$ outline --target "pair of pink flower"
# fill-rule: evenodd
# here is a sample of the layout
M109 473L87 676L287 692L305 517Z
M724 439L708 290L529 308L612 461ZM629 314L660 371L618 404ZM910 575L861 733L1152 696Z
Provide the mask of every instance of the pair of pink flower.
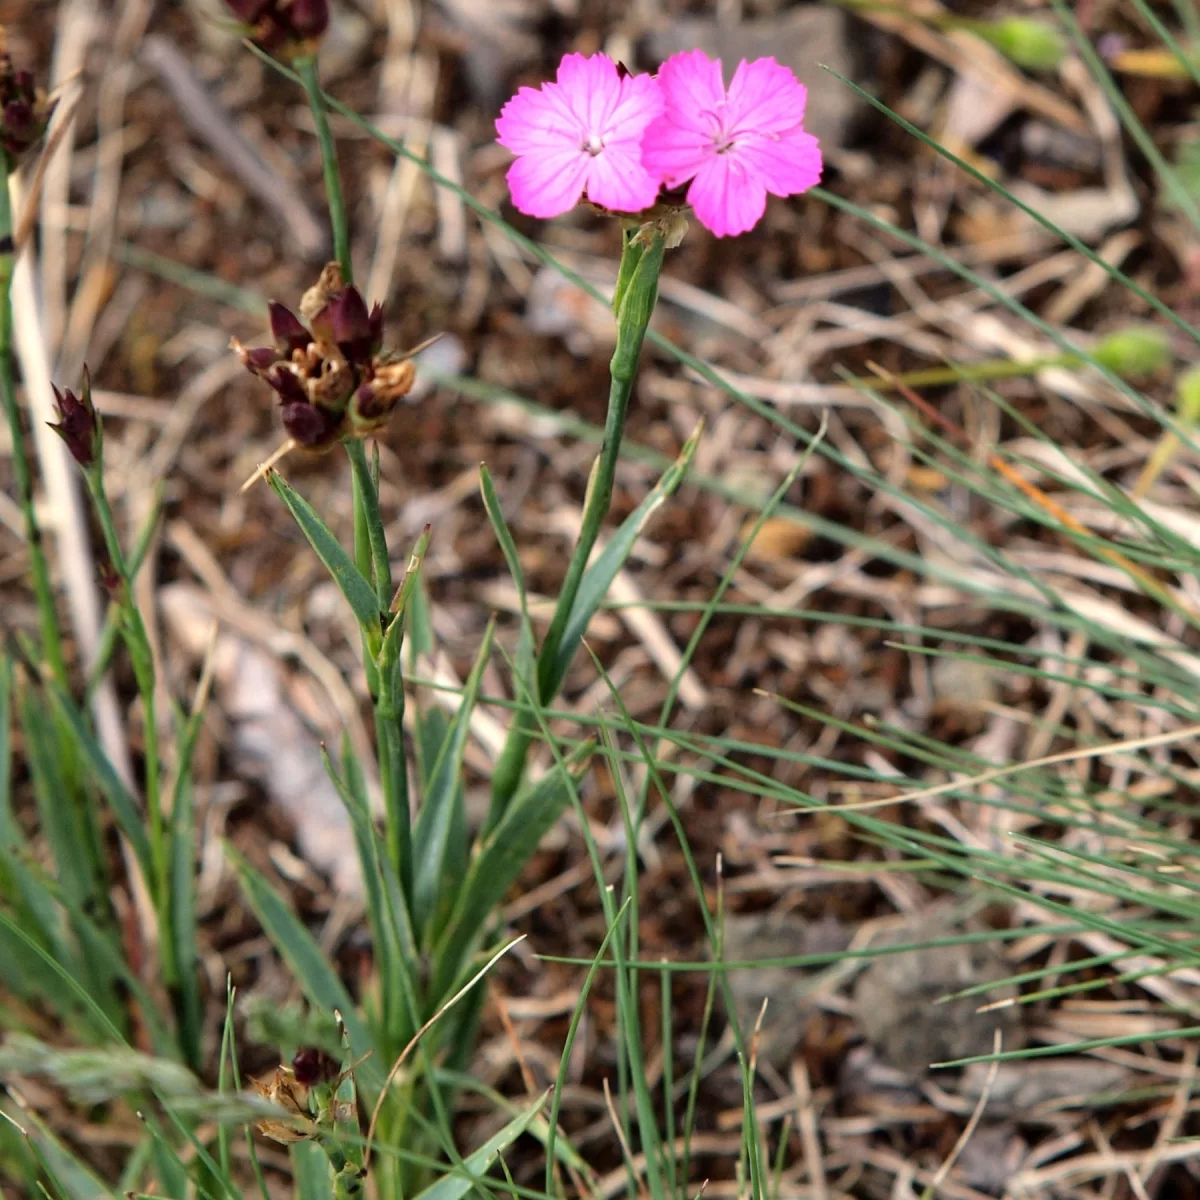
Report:
M686 197L699 222L718 236L736 235L751 229L765 212L767 194L786 196L803 192L821 180L822 159L817 139L802 128L807 92L790 70L771 58L740 62L726 90L719 62L698 50L676 54L663 63L657 76L631 75L604 55L566 54L554 81L537 89L524 87L506 104L496 123L499 142L518 156L506 175L515 206L528 215L545 218L565 213L586 194L592 203L617 212L637 213L655 205L661 185L673 190L691 181Z

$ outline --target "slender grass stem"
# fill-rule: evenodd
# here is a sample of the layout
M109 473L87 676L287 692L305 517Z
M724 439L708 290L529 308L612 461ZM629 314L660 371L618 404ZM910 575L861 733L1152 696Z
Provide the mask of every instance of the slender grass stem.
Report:
M960 382L979 382L1031 376L1043 370L1055 367L1077 369L1085 364L1081 356L1070 354L1059 354L1021 361L1007 359L986 361L982 363L915 370L887 380L873 375L857 377L846 380L850 385L863 385L879 391L894 390L902 386L917 388L948 385Z
M322 161L323 174L332 231L335 257L341 267L344 282L348 285L353 281L353 269L350 252L347 217L335 145L320 85L315 54L297 60L295 66L304 88L313 117Z
M67 674L47 561L34 506L33 477L15 393L12 365L12 324L11 289L15 260L11 202L8 180L11 161L6 151L0 148L0 398L11 432L13 469L28 542L35 597L39 612L41 635L41 651L56 682L67 688Z

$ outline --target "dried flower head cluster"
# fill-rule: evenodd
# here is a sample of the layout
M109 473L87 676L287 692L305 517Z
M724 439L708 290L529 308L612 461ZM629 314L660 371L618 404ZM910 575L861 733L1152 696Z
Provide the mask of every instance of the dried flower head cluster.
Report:
M32 72L16 69L6 47L2 27L0 27L0 144L8 156L11 170L16 161L36 145L44 133L53 113L55 103L48 98L44 90L36 86Z
M790 70L769 57L739 64L727 89L718 62L697 50L672 55L654 76L633 76L604 55L565 55L553 83L519 90L503 109L496 123L499 142L518 156L506 176L515 206L531 216L548 217L566 212L586 195L590 202L616 212L640 214L671 198L660 193L687 186L686 199L700 223L719 237L747 232L764 215L767 195L787 196L801 193L820 181L823 160L816 138L803 129L807 92Z
M270 303L270 323L275 347L247 348L235 339L231 345L245 366L274 389L280 398L284 427L296 445L311 450L325 450L343 439L368 437L386 424L399 400L412 389L415 369L411 360L381 353L383 314L380 304L369 311L358 289L345 285L338 263L326 265L317 283L302 297L299 317L280 303Z
M284 1119L265 1117L255 1122L259 1132L275 1141L286 1144L331 1135L337 1123L354 1120L355 1107L351 1102L338 1100L336 1094L339 1085L350 1071L342 1071L330 1055L316 1047L302 1047L295 1055L290 1068L281 1064L268 1076L250 1080L255 1093L283 1109L286 1114Z
M102 433L100 418L94 407L91 394L90 376L85 365L83 373L81 392L78 396L69 389L61 391L53 385L58 423L51 423L50 427L62 438L72 456L82 468L89 468L99 459Z
M316 44L324 34L329 22L329 0L226 0L234 15L247 27L247 36L264 51L287 58L295 58L315 52Z

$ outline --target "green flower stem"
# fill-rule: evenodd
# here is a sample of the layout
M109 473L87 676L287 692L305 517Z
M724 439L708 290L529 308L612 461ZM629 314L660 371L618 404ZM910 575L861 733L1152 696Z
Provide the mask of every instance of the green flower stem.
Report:
M348 224L337 159L336 148L330 127L318 76L315 54L298 59L294 65L303 85L313 117L322 160L324 180L332 230L335 257L341 267L344 282L349 285L354 278L349 245Z
M11 162L7 153L0 148L0 398L11 433L14 476L25 524L25 534L29 549L35 596L39 612L41 631L41 651L56 682L66 690L68 681L47 561L34 506L33 478L15 392L12 367L12 327L11 286L15 260L11 203L8 180Z
M103 477L102 455L98 455L96 462L83 472L103 536L108 556L119 580L119 596L116 602L119 610L121 635L126 644L144 712L144 785L154 878L151 882L162 934L160 942L165 962L174 940L167 935L168 906L170 901L169 865L160 791L161 768L157 724L155 668L148 635L140 612L133 599L131 573L116 528ZM168 964L168 982L174 979L173 964Z
M399 680L386 680L364 645L364 664L372 691L381 782L384 796L389 854L406 889L411 878L411 841L406 756L403 738L403 685ZM379 504L377 480L369 468L363 443L355 439L345 443L352 469L355 542L355 558L361 570L370 562L369 576L373 581L381 611L387 612L392 592L390 565ZM347 217L334 141L317 72L316 56L307 56L294 63L311 109L321 156L336 259L340 265L344 282L349 285L353 280Z
M383 793L387 849L404 894L409 897L413 873L410 814L406 756L403 738L403 724L405 703L403 685L390 687L380 672L378 694L375 698L375 723L381 785ZM394 668L398 677L400 669L398 662Z
M406 895L412 876L412 855L406 754L403 737L404 693L400 659L374 662L364 643L364 661L373 700L381 786L383 791L388 851ZM360 555L362 538L365 532L370 570L381 612L388 613L393 589L390 562L379 504L377 478L368 464L364 442L351 439L345 443L352 467L354 484L356 557Z
M562 638L592 551L610 508L625 423L642 345L657 298L658 282L665 251L663 235L657 231L626 230L614 301L617 329L616 346L610 364L610 393L602 445L588 484L579 538L571 556L549 629L537 657L537 694L540 704L550 704L563 680L557 662ZM516 715L494 773L488 828L494 827L520 785L537 722L527 710Z

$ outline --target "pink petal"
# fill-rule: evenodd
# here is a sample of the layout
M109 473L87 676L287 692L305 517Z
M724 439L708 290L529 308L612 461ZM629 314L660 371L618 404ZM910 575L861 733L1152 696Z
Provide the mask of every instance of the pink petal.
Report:
M804 116L807 92L791 70L769 57L748 62L744 60L739 64L730 83L724 128L734 137L739 132L753 132L765 134L780 133L800 125Z
M558 150L528 154L516 159L510 167L506 177L514 205L522 212L530 216L548 218L567 212L580 201L590 157L576 149Z
M563 95L562 89L553 84L547 84L539 89L523 87L505 105L496 121L496 127L499 143L518 155L554 149L579 149L583 135L582 128Z
M586 190L590 201L603 207L622 212L637 212L654 204L659 190L659 177L651 174L642 164L636 146L624 151L610 145L601 153L591 159L587 173Z
M733 154L758 178L770 193L782 197L800 193L819 183L822 175L822 155L816 138L799 128L776 138L748 137L739 141Z
M585 132L598 134L604 126L609 115L616 108L621 92L621 82L614 62L603 54L587 56L578 53L565 55L560 63L556 76L558 84Z
M627 76L621 80L618 101L610 113L601 132L606 145L625 140L640 141L647 126L664 112L664 99L658 82L653 76L645 75Z
M642 161L647 170L661 178L668 187L675 188L693 176L707 163L715 157L716 149L711 134L677 124L669 113L652 122L646 130L642 144Z
M752 228L765 213L767 194L765 186L733 153L714 156L695 176L688 191L687 199L700 223L718 237L741 234Z
M719 61L712 60L699 49L674 54L662 64L657 75L665 103L665 111L674 124L700 131L714 131L726 97Z

